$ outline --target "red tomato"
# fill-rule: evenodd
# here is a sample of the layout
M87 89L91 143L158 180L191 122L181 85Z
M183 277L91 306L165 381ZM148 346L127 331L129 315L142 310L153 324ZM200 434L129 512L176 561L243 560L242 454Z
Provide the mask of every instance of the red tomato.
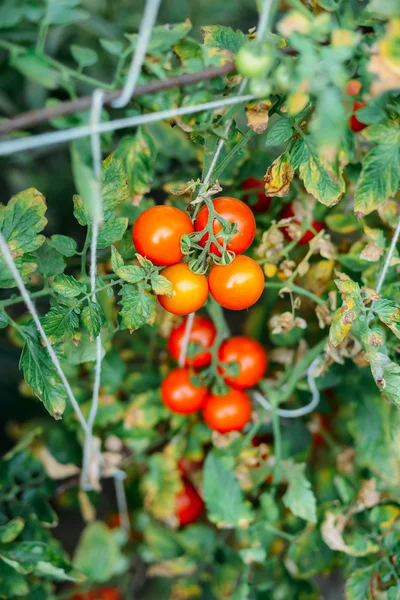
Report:
M271 197L265 195L264 188L264 184L262 180L259 180L253 177L248 177L242 184L241 188L244 190L250 190L249 194L243 195L243 201L250 207L253 212L266 212L270 207L272 201ZM259 198L256 202L251 203L251 196Z
M108 516L106 523L109 528L109 529L113 529L121 527L121 523L120 514L118 513L113 513Z
M221 266L217 265L212 268L209 277L209 284L210 292L214 299L223 307L233 310L241 310L249 307L255 303L260 297L263 291L265 282L263 272L259 265L252 259L246 256L239 255L228 266Z
M216 331L214 324L210 320L205 317L199 316L195 316L189 338L189 343L195 343L201 346L204 350L197 353L192 359L186 358L185 365L197 368L203 367L209 365L211 361L211 354L208 350L212 345L215 339ZM168 349L171 356L178 362L184 338L187 319L177 326L172 330L168 340Z
M297 242L298 245L304 245L308 243L315 237L315 233L311 230L307 230L303 235ZM281 214L281 218L288 218L296 216L293 208L293 204L292 202L286 205ZM312 222L312 226L317 233L323 229L325 225L324 222L313 220ZM287 240L292 240L287 227L283 227L282 231L284 235ZM297 220L293 221L298 224L301 224L301 219Z
M122 596L120 592L117 588L109 586L105 586L96 590L88 590L90 591L75 594L72 596L72 600L122 600Z
M186 263L177 263L162 270L161 274L171 282L173 287L173 292L171 297L164 295L158 296L159 303L168 311L177 315L187 315L200 309L206 302L208 295L208 285L206 276L192 273Z
M203 411L203 416L205 421L210 428L219 432L224 433L232 431L241 431L251 419L252 406L249 397L242 390L238 390L231 388L226 394L221 396L210 394L207 398Z
M358 101L354 101L353 106L353 113L350 118L349 121L349 125L351 130L355 133L357 133L361 131L368 126L357 119L356 115L357 111L362 108L367 106L367 104L363 102Z
M360 92L362 86L360 81L358 80L352 79L347 82L345 91L348 96L357 96Z
M161 397L164 404L171 410L177 413L184 414L188 414L199 410L204 404L207 394L207 388L202 386L198 387L192 384L190 380L190 371L186 368L176 368L169 373L164 379L161 386Z
M176 495L176 515L179 521L180 526L184 526L198 519L202 512L204 507L204 503L197 491L191 483L184 479L183 482L183 489Z
M241 201L237 199L228 197L222 197L214 199L213 203L215 211L223 218L231 223L236 223L238 230L227 245L227 249L239 254L245 251L251 244L254 238L256 230L256 225L254 216L251 210ZM195 221L195 227L196 231L201 231L207 226L209 211L207 206L203 206L199 212ZM213 232L216 234L221 231L222 227L221 223L215 218L213 224ZM210 247L210 251L216 255L221 257L221 253L217 247L213 242ZM208 234L205 234L200 241L200 245L205 246L208 239ZM222 244L222 238L217 238L220 243Z
M138 253L152 261L156 265L172 265L179 262L183 257L180 247L180 240L182 235L192 233L194 228L190 219L182 210L173 207L160 205L147 209L138 217L133 226L132 233L133 242Z
M261 344L255 340L244 336L235 336L223 342L219 350L219 358L222 363L239 363L239 373L236 377L228 375L224 377L226 382L234 388L243 389L253 387L261 380L265 373L267 368L267 356L265 351Z

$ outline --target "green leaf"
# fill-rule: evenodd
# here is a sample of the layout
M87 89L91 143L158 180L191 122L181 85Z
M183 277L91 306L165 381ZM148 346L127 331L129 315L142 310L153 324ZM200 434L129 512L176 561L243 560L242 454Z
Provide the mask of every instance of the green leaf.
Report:
M321 93L318 99L317 107L310 125L310 129L312 133L312 138L321 155L336 156L347 126L345 105L342 100L342 96L338 89L333 87L326 87Z
M346 590L346 600L366 600L369 595L371 579L374 571L374 565L370 565L370 566L353 571L346 582L345 592Z
M296 464L290 462L285 470L288 481L288 487L282 499L284 504L294 515L302 518L312 523L316 523L316 500L310 484L304 473L306 465L303 463Z
M380 0L371 0L366 8L367 12L376 15L383 16L384 18L391 17L400 17L400 8L397 0L386 0L383 2Z
M88 216L85 209L81 196L77 195L73 195L74 213L74 215L80 225L85 226L88 224Z
M2 329L8 326L9 322L8 321L8 317L5 311L4 310L0 310L0 329Z
M118 276L128 282L133 284L143 280L145 276L145 272L142 268L137 265L125 265L118 267L114 270Z
M147 48L147 54L164 53L186 36L192 28L192 24L188 18L185 22L169 25L164 25L155 27L152 29L151 38ZM133 49L135 48L138 40L138 34L125 34L125 36L130 42Z
M81 0L47 0L46 6L47 6L45 19L45 23L49 25L68 25L88 19L90 15L87 11L77 8L80 4Z
M75 566L87 576L90 581L102 583L110 579L117 570L120 553L114 534L103 522L93 522L86 526L81 536L75 553L73 562Z
M51 64L49 59L45 56L41 54L37 54L35 50L28 50L22 54L11 55L10 65L27 78L48 89L54 90L61 84L61 74Z
M213 25L211 26L206 26L201 28L201 32L203 37L203 42L205 46L216 48L223 50L227 50L236 55L239 50L248 40L247 36L240 30L234 31L232 28L218 25Z
M63 272L66 267L66 265L62 256L59 252L50 246L47 240L35 253L34 256L37 262L39 273L45 278L52 277Z
M92 339L94 339L99 335L101 327L104 321L104 316L101 308L99 304L91 301L89 301L87 306L82 310L81 316L81 320L82 324L89 334Z
M70 337L79 326L79 320L77 315L71 307L59 305L50 309L50 310L41 320L45 332L51 341L59 341L65 336Z
M9 543L15 540L19 535L25 526L25 522L21 518L17 517L8 522L6 525L0 526L0 543L5 544Z
M105 159L102 163L102 196L104 211L109 211L114 209L120 204L129 200L130 197L127 180L128 175L125 172L124 163L122 159L114 152Z
M303 579L310 579L318 575L328 568L333 556L333 553L323 540L318 527L308 525L305 530L298 535L289 546L288 557L292 565L291 572L296 578Z
M130 195L143 195L150 190L150 185L154 177L154 167L156 156L156 151L154 143L150 135L142 129L138 128L136 134L123 137L119 143L118 147L115 153L117 158L122 159L128 181Z
M80 282L76 280L73 276L62 274L56 276L52 284L53 289L59 294L64 297L69 298L77 297L81 294L86 292L86 286Z
M123 50L123 43L117 40L100 39L99 41L101 46L111 55L119 57L121 54Z
M278 146L283 144L291 138L293 134L293 130L289 120L284 118L282 118L274 124L272 128L268 131L266 139L266 146Z
M72 55L74 59L77 63L80 69L82 69L85 67L94 65L97 61L98 57L97 53L93 50L89 48L84 47L77 45L72 45L70 49Z
M83 204L82 207L85 217L86 223L88 215L91 220L95 219L102 220L103 208L100 202L100 187L94 176L93 170L85 162L86 158L85 147L80 140L71 143L71 162L73 175L75 183ZM86 224L81 222L76 214L80 224Z
M25 255L27 256L20 257L14 260L16 266L18 270L24 281L27 281L28 277L37 270L37 264L32 261L32 255ZM0 288L11 288L16 287L15 281L5 262L3 257L0 254Z
M57 251L64 256L68 257L72 257L76 253L77 249L77 245L75 241L71 238L63 235L55 234L48 240L48 244Z
M290 161L294 167L299 169L299 174L307 191L311 194L320 202L326 206L330 207L338 203L345 190L345 183L342 174L337 165L328 165L325 160L320 157L312 147L310 138L304 139L300 137L295 143L291 152Z
M152 289L156 295L164 295L171 296L173 291L172 283L163 276L155 272L151 277L151 283Z
M399 186L400 176L400 124L393 121L385 121L379 124L373 125L364 130L363 137L377 144L367 153L362 162L362 170L356 187L354 207L355 214L359 218L368 215L396 193Z
M156 297L141 289L137 290L131 285L124 285L120 291L121 299L120 303L122 307L120 314L125 327L132 331L137 329L146 324L153 324L155 319L156 307Z
M393 302L387 299L382 299L377 301L373 305L373 310L375 314L379 317L379 319L389 327L395 335L396 337L400 339L400 308Z
M83 331L77 344L76 341L68 340L64 341L63 350L68 364L73 365L79 365L83 363L96 361L97 355L96 345L92 339L91 341L89 334ZM105 355L104 346L102 349L102 357ZM103 332L101 332L102 337L103 339Z
M112 244L118 242L123 236L128 226L128 218L122 217L118 217L114 213L100 226L98 235L97 246L100 249L107 248Z
M35 394L40 398L48 412L56 419L60 419L64 411L66 402L66 394L65 389L60 380L46 348L41 347L39 336L35 328L31 327L24 327L25 343L22 352L20 362L20 367L23 370L26 383L30 386Z
M46 211L46 205L44 196L34 188L30 188L12 197L6 206L0 204L0 229L8 244L14 258L36 250L42 245L45 239L43 235L38 235L47 224L47 220L44 215Z
M7 600L8 599L16 597L20 597L27 598L30 591L26 578L10 566L2 561L0 561L0 598Z
M231 469L225 466L224 462L211 451L207 456L204 466L203 477L204 498L206 503L209 519L220 527L247 527L249 523L253 520L253 516L251 508L245 501L239 483Z

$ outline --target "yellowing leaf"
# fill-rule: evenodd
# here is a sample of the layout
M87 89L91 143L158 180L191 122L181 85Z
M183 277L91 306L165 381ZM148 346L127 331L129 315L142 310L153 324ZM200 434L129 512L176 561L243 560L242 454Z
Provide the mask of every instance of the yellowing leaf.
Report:
M342 276L342 278L335 281L341 295L343 303L341 307L334 313L329 335L331 343L335 346L339 345L343 341L350 330L354 321L360 314L363 309L363 305L361 295L361 291L359 285L346 276Z
M271 106L271 101L262 101L246 105L246 113L248 126L256 133L259 134L263 133L267 128L269 119L269 109Z
M265 194L268 196L273 196L282 197L289 194L290 184L294 176L294 170L289 161L288 155L284 153L274 161L267 171L264 177L265 187Z

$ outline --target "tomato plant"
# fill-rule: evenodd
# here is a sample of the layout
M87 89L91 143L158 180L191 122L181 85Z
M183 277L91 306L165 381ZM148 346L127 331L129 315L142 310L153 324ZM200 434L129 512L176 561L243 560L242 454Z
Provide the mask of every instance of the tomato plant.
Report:
M258 0L222 2L101 2L78 0L4 0L0 5L0 153L2 165L0 212L0 350L2 429L0 467L0 598L30 600L132 598L234 600L398 600L400 575L400 247L400 122L399 7L395 0Z

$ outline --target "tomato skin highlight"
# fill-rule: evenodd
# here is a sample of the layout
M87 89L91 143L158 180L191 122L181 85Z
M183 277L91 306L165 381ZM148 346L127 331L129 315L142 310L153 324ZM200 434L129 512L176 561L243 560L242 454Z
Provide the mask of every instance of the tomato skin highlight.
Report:
M241 431L251 419L252 405L250 399L244 391L230 388L227 394L220 396L211 394L207 397L205 405L203 409L203 417L208 426L212 429L221 433L226 433L232 431Z
M164 404L172 411L181 414L190 414L202 408L205 402L207 394L207 388L202 386L198 387L192 384L190 380L190 371L186 368L176 368L167 375L162 382L161 387L161 398Z
M213 205L216 212L227 221L237 224L238 232L234 234L232 238L225 248L238 254L245 251L251 244L254 238L256 230L256 225L254 216L252 212L246 204L240 200L229 197L220 197L213 200ZM209 213L208 207L204 205L199 212L195 221L195 227L196 231L202 231L207 225ZM213 231L215 235L222 230L222 226L218 219L214 219L213 226ZM220 257L221 253L215 243L212 243L209 251ZM204 234L199 243L204 247L208 240L208 234ZM222 238L217 238L220 243L222 244Z
M180 263L167 267L160 272L165 277L172 283L173 291L171 299L165 295L158 296L158 300L162 307L174 314L183 316L198 311L205 303L208 296L208 285L206 276L192 273L186 263Z
M175 513L181 527L189 524L197 520L201 514L204 508L204 503L196 489L190 482L183 478L183 488L176 496L176 504Z
M359 121L356 115L357 111L362 108L367 106L367 104L363 102L358 101L354 101L353 104L353 113L350 118L349 121L349 125L351 130L355 133L357 133L361 131L367 127L368 125L363 123Z
M314 238L316 234L311 230L307 230L303 235L297 242L298 245L306 245ZM286 205L281 214L281 218L288 218L296 216L293 209L293 204L292 202ZM320 221L312 220L312 226L317 233L325 228L325 223ZM292 237L290 235L287 227L282 227L282 232L288 241L292 241ZM300 225L301 221L296 219L294 222Z
M133 226L132 233L132 237L133 243L138 253L147 258L156 265L163 266L172 265L179 262L183 257L180 247L180 240L182 235L191 233L195 230L189 217L181 210L177 208L168 206L158 205L145 210L136 220Z
M213 322L205 317L196 315L194 318L192 327L189 338L189 343L192 342L201 345L204 350L199 352L192 358L186 357L185 366L192 366L196 368L200 368L209 365L211 361L211 354L208 350L213 344L216 334L216 330ZM168 350L171 356L178 362L184 338L187 320L186 319L173 329L168 339Z
M272 202L272 198L265 195L264 188L264 184L262 180L259 180L253 177L250 177L243 181L241 188L243 190L250 190L249 193L243 196L243 202L254 212L260 213L268 211L270 207ZM250 195L256 195L258 199L254 204L250 203ZM257 189L262 188L261 190L257 191L251 191L254 190L259 190Z
M224 341L219 350L219 358L221 362L226 363L238 362L239 366L239 373L236 377L229 375L224 376L225 381L234 388L239 389L244 389L254 387L263 377L266 371L268 362L266 352L260 343L253 339L245 336L235 336Z
M210 292L213 297L219 304L225 308L233 310L242 310L251 306L260 298L264 289L265 280L263 272L259 265L252 259L246 256L239 255L228 266L221 266L217 265L212 268L209 277L209 284Z

